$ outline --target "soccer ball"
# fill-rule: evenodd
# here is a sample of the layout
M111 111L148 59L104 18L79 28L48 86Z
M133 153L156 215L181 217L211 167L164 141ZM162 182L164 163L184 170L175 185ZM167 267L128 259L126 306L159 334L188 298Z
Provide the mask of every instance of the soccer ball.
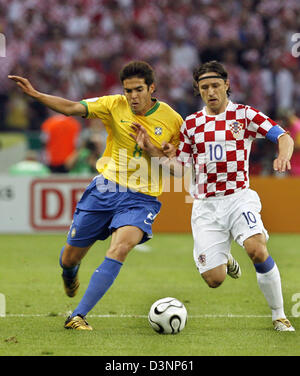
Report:
M178 300L178 299L170 297L166 297L158 300L152 304L149 312L148 317L149 322L153 329L159 333L164 334L175 334L183 330L186 324L187 320L187 311L183 303Z

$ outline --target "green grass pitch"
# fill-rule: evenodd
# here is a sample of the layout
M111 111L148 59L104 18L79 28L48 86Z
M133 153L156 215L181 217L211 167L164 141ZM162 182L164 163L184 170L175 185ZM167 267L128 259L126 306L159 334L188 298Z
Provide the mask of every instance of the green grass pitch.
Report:
M238 281L227 277L223 285L216 289L208 288L196 270L192 256L193 242L191 234L156 234L146 245L150 248L145 250L133 250L129 255L116 281L109 291L86 318L95 330L88 332L65 330L63 326L67 313L76 307L84 292L94 269L102 262L109 241L97 242L83 260L80 271L81 289L75 298L66 297L63 289L58 257L61 248L65 241L65 235L48 235L0 235L0 292L6 297L6 317L0 317L0 355L4 356L72 356L76 355L121 356L161 356L256 355L261 356L300 355L300 309L294 299L300 291L299 254L300 235L271 234L268 247L279 268L281 275L286 314L296 329L294 333L280 333L273 330L269 308L257 284L254 268L244 250L233 243L232 252L242 266L242 277ZM184 330L176 335L160 335L151 328L147 319L149 308L154 301L165 296L173 296L184 302L188 312L188 322Z

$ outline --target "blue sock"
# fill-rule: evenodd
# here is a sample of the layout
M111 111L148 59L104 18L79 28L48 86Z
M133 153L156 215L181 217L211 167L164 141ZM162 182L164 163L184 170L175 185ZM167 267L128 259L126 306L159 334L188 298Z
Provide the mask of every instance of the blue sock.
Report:
M62 256L64 251L64 247L63 247L60 254L59 261L61 268L62 266L63 271L63 275L68 278L74 278L76 275L78 271L79 267L80 264L77 265L73 267L67 268L63 266L62 261Z
M71 316L73 317L79 314L85 316L97 303L107 291L113 283L119 272L123 263L113 259L106 257L105 258L101 265L96 269L91 278L87 289L84 295L79 304L72 314Z
M268 272L274 267L275 263L271 256L268 256L268 257L264 262L260 263L254 264L254 266L257 272L263 274Z

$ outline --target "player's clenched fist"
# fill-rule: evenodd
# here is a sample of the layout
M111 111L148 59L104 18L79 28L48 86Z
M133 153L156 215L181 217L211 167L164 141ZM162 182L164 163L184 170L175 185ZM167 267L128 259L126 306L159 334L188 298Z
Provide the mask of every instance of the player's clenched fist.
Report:
M16 82L19 87L23 90L23 92L32 97L36 97L38 94L38 93L33 87L29 81L28 79L18 76L10 75L9 74L8 78Z

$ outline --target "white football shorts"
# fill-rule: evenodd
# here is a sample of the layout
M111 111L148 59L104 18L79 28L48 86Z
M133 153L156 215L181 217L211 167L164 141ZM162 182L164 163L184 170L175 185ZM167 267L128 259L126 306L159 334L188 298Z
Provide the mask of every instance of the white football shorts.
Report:
M194 200L192 212L191 222L194 241L194 259L198 270L201 274L222 264L227 264L228 256L230 252L232 240L236 241L242 248L245 240L253 235L261 233L265 235L267 240L269 237L260 216L261 206L260 198L256 192L250 189L245 189L241 191L227 196Z

